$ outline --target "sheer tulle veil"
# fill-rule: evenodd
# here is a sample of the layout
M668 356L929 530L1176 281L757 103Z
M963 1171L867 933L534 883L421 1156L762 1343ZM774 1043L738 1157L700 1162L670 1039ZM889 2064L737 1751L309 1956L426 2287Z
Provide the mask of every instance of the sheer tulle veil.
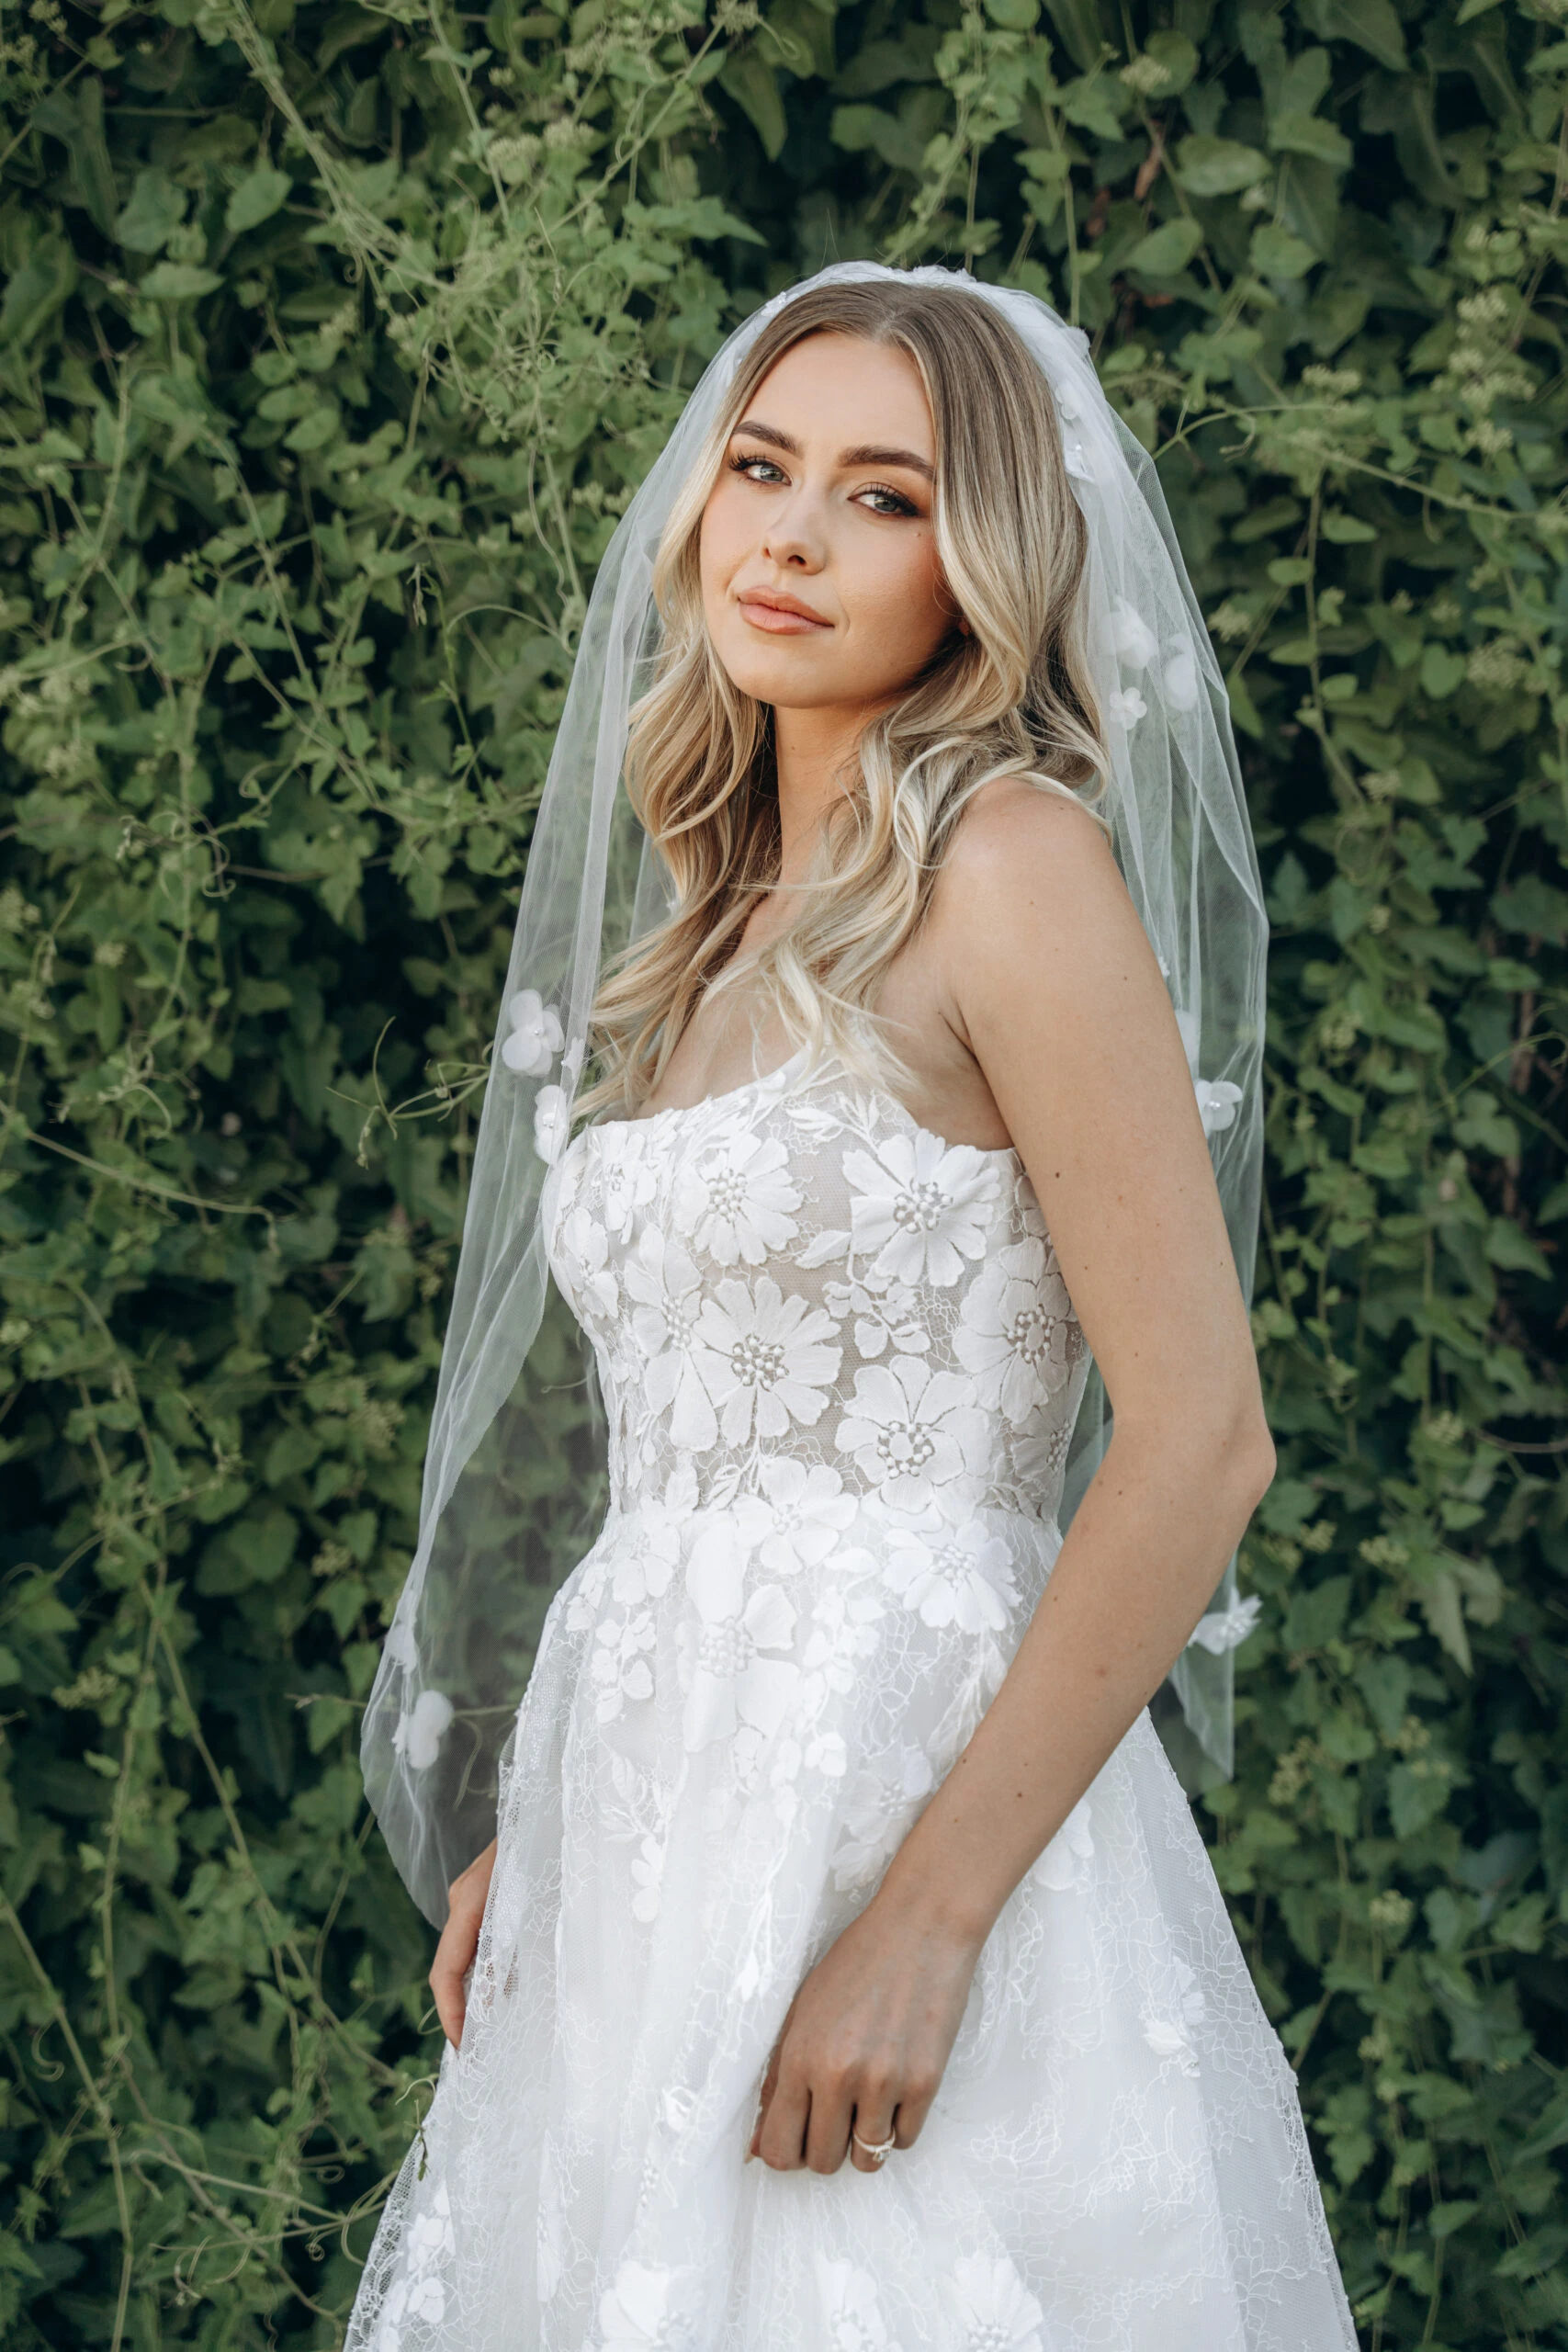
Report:
M529 1461L546 1442L536 1348L548 1277L539 1209L543 1177L566 1144L602 966L665 911L659 865L633 815L622 779L630 709L649 682L660 639L650 584L660 534L736 370L763 322L809 286L891 276L874 264L847 262L826 270L750 315L714 357L611 541L593 586L531 847L487 1082L424 1471L419 1540L366 1712L362 1752L367 1792L400 1871L429 1917L445 1918L449 1882L492 1835L499 1773L538 1623L525 1553ZM1084 336L1039 299L941 268L899 273L905 284L958 287L1003 311L1050 382L1073 489L1088 525L1085 634L1110 756L1100 810L1110 820L1122 869L1168 983L1186 1046L1243 1290L1250 1294L1259 1205L1267 920L1224 689L1151 459L1106 401ZM1236 1596L1234 1564L1172 1675L1168 1736L1188 1772L1231 1770L1233 1653L1257 1611ZM1064 1525L1103 1455L1110 1430L1103 1389L1090 1378L1069 1457Z

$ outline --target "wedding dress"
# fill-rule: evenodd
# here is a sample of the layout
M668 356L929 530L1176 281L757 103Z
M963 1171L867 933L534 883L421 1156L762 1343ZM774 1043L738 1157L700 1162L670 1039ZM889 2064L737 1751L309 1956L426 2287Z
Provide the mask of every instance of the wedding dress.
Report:
M1053 1566L1064 1461L1088 1366L1084 1342L1036 1198L1015 1151L947 1145L888 1096L798 1055L776 1072L700 1104L582 1128L547 1173L543 1209L552 1272L592 1342L609 1421L612 1498L602 1533L553 1599L502 1774L499 1849L463 2031L383 2215L348 2335L349 2352L1354 2352L1355 2335L1326 2230L1290 2066L1254 1993L1200 1837L1145 1713L1007 1903L983 1951L958 2038L920 2139L874 2172L781 2173L744 2161L767 2057L799 1982L859 1909L994 1695Z

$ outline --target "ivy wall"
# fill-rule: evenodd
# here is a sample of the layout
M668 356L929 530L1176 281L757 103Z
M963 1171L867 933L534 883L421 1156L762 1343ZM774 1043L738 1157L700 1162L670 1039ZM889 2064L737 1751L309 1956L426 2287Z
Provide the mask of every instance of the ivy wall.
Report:
M0 14L0 2339L16 2347L336 2346L379 2195L429 2093L428 1936L389 1873L357 1782L356 1716L413 1540L422 1453L483 1068L534 810L595 560L704 360L749 306L828 257L940 258L1041 290L1089 331L1110 391L1158 461L1230 686L1274 913L1268 1206L1256 1323L1282 1467L1246 1554L1263 1620L1240 1654L1240 1770L1200 1808L1260 1990L1297 2064L1346 2275L1369 2347L1568 2346L1568 1758L1564 1010L1568 1008L1567 0L496 0L489 11L267 0L37 0ZM562 1356L558 1442L526 1470L540 1611L592 1520L581 1401Z

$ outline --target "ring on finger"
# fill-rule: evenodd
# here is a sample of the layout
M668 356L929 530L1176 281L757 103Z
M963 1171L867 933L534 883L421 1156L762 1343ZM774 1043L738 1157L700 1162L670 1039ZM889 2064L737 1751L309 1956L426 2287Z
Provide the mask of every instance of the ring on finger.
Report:
M870 2160L874 2165L880 2165L897 2144L896 2133L890 2132L886 2139L879 2143L867 2143L852 2127L852 2141Z

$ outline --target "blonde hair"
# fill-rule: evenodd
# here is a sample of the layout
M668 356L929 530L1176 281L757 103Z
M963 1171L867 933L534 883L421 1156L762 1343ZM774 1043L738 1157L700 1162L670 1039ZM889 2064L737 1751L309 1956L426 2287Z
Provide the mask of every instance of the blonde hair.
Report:
M873 1007L885 974L920 922L962 811L984 784L1007 775L1074 798L1103 778L1105 753L1080 631L1087 529L1069 486L1049 383L1014 330L988 302L957 289L878 283L825 287L793 300L758 336L666 525L655 566L654 594L664 630L654 684L633 709L626 774L633 802L673 882L673 913L622 957L597 994L591 1030L601 1075L578 1107L635 1106L653 1091L700 1001L742 975L773 1007L791 1041L896 1084L908 1076L879 1034ZM896 705L869 719L788 926L739 968L729 961L754 903L779 880L780 832L769 708L737 689L716 657L705 623L699 565L701 519L730 437L762 379L795 345L818 334L840 334L904 352L920 372L936 435L933 529L943 574L971 634L953 633Z

